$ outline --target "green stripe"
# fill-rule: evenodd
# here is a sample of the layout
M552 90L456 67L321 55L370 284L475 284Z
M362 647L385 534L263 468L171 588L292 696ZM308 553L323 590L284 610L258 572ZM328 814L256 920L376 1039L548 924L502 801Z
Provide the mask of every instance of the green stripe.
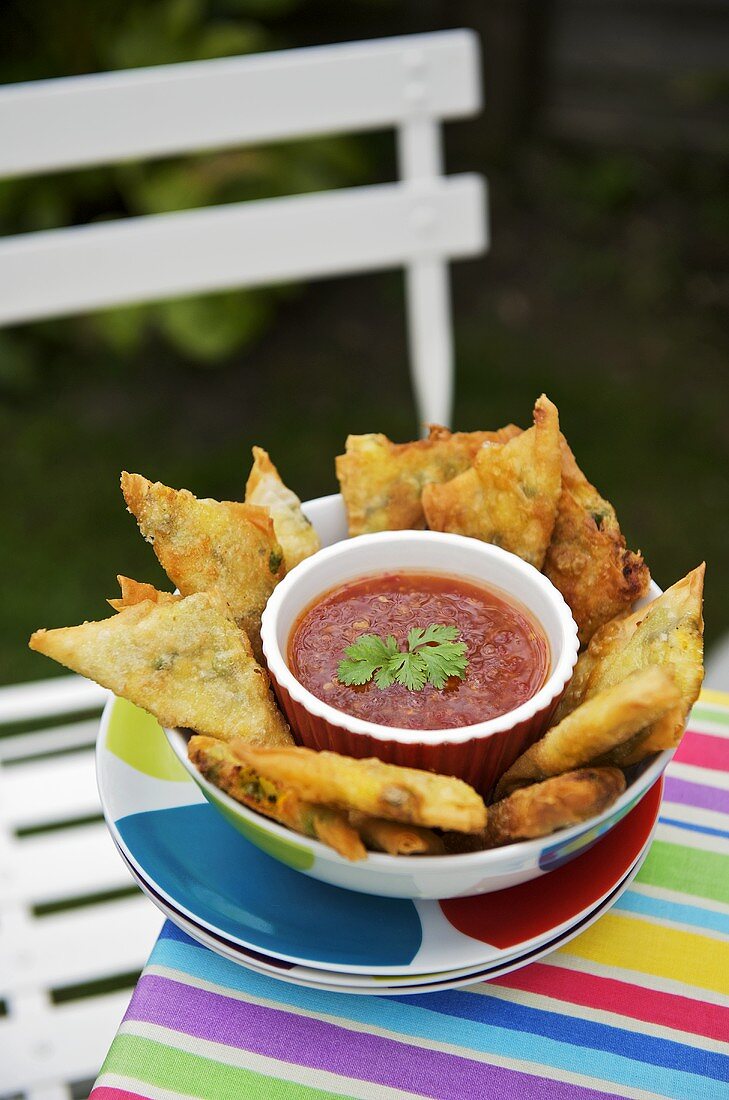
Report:
M636 881L729 904L729 857L712 852L678 845L658 840L654 840L647 858L637 877Z
M729 726L729 711L724 709L715 709L708 705L696 704L692 711L691 718L698 721L705 720L711 721L722 725Z
M134 1066L134 1078L141 1082L202 1098L219 1097L244 1097L248 1100L339 1100L344 1094L321 1090L294 1082L271 1077L248 1070L227 1065L197 1054L181 1051L156 1041L120 1032L114 1041L101 1072L128 1076L130 1066Z

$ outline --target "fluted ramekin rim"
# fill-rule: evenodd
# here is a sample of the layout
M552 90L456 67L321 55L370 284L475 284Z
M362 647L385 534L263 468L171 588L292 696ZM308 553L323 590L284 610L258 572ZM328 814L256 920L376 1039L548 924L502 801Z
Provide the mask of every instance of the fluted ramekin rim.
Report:
M561 594L542 573L517 556L498 547L466 536L430 531L388 531L336 542L304 560L281 581L270 596L262 617L261 635L263 651L271 679L312 717L352 734L368 736L379 741L406 744L455 745L504 733L546 711L560 698L573 674L579 651L577 627L569 607ZM558 616L562 639L562 650L544 684L532 697L512 710L489 720L471 725L433 730L409 729L382 725L352 716L324 702L302 685L289 668L277 638L278 618L284 599L306 576L311 570L351 552L353 548L364 543L371 545L394 546L414 538L424 538L435 548L447 549L466 544L486 559L497 560L541 589L550 601ZM518 599L535 618L540 620L526 600ZM449 571L434 564L433 573L443 574ZM312 601L302 601L300 612ZM329 589L325 585L322 595Z

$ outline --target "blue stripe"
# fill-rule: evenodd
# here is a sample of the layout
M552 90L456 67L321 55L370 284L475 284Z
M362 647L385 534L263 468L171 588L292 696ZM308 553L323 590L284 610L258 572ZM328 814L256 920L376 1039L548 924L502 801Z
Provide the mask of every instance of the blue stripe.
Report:
M729 1081L729 1056L704 1050L697 1050L686 1044L577 1017L569 1016L489 996L465 996L456 989L415 995L407 1002L436 1013L500 1027L558 1041L568 1040L574 1046L610 1053L657 1066L697 1073L704 1077Z
M671 825L682 829L719 837L729 838L729 831L719 829L661 816L659 820L661 824Z
M659 918L721 933L729 936L729 915L690 905L657 898L629 890L615 904L615 909Z
M412 1043L425 1039L459 1047L461 1056L468 1058L472 1052L503 1057L597 1078L611 1085L622 1085L677 1100L705 1095L708 1069L720 1056L690 1047L695 1037L687 1037L687 1044L665 1043L678 1053L667 1068L665 1055L658 1064L647 1064L640 1055L636 1060L603 1048L587 1049L570 1043L576 1021L571 1017L561 1017L563 1036L557 1039L535 1032L526 1034L523 1029L501 1027L507 1002L483 996L460 993L419 995L405 998L369 997L298 987L250 971L204 949L167 938L158 941L149 963L170 967L191 976L249 996L265 998L286 1010L292 1007L309 1015L325 1014L346 1025L352 1022L385 1029ZM711 1100L729 1100L729 1058L724 1058L720 1076L711 1083ZM598 1035L601 1030L613 1032L617 1039L633 1041L636 1034L603 1025L593 1025ZM436 1010L443 997L447 997L448 1014ZM472 1014L457 1009L473 1002ZM616 1050L623 1051L627 1044L619 1043ZM295 1062L295 1038L292 1042L292 1055ZM685 1072L694 1066L698 1072ZM643 1046L642 1055L650 1048Z

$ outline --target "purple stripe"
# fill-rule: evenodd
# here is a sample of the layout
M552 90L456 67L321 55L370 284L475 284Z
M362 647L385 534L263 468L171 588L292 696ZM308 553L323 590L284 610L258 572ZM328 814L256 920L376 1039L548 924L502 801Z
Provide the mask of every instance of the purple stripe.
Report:
M292 1064L328 1071L347 1077L411 1091L438 1100L450 1100L454 1097L498 1096L511 1100L607 1100L605 1092L498 1067L457 1055L418 1047L417 1038L394 1040L347 1029L324 1021L231 998L146 973L139 981L127 1018L145 1021L179 1032ZM458 1023L454 1020L454 1042L457 1038Z
M729 814L729 792L715 787L674 778L665 777L664 800L671 802L689 805L704 809L717 811Z

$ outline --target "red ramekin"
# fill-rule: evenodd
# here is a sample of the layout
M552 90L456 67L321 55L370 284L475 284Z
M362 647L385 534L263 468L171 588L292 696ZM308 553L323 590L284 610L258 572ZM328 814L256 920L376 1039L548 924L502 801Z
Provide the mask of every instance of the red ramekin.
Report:
M316 750L329 750L353 757L376 757L387 762L458 776L486 795L513 761L542 734L572 675L578 652L577 627L561 594L543 575L520 558L495 546L462 536L426 531L397 531L363 536L335 543L300 563L273 591L262 618L262 646L275 692L298 741ZM383 726L348 715L314 696L295 678L287 664L288 637L301 612L331 589L358 577L401 570L421 570L486 584L525 607L541 625L550 646L550 672L543 686L531 699L508 713L475 725L439 730L413 730Z

